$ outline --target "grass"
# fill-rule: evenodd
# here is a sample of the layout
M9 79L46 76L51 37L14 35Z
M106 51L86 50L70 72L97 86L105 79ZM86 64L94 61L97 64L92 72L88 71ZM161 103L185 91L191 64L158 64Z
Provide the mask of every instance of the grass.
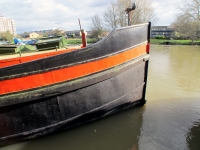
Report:
M68 38L67 41L68 44L82 44L82 39L80 38ZM94 38L87 38L87 43L96 43L98 40Z
M166 42L169 42L170 45L192 45L192 41L190 40L174 40L160 39L152 39L150 40L151 44L166 44ZM200 40L196 40L195 42L194 40L194 45L200 45Z

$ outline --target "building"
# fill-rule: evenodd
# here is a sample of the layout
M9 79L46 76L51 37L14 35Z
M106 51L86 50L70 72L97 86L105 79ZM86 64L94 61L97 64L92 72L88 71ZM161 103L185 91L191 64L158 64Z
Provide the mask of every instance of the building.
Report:
M81 35L81 31L79 30L75 30L71 31L66 31L66 35L70 37L70 36L74 35L80 37ZM87 34L87 32L85 31L86 36Z
M34 32L33 32L29 34L29 38L34 39L38 38L39 36L40 35Z
M51 34L55 31L53 30L57 30L55 28L53 29L44 29L31 31L39 34Z
M151 35L152 39L154 37L160 36L164 36L166 38L172 38L173 37L175 33L175 29L173 27L167 26L152 26L151 31Z
M58 28L54 28L52 29L48 29L34 30L30 32L33 33L33 32L41 35L44 34L46 34L48 36L57 36L59 34L63 34L66 32L63 30Z
M11 34L16 35L16 28L14 20L7 18L0 14L0 32L4 32L9 31Z
M92 35L92 31L85 31L87 32L87 36L91 36Z

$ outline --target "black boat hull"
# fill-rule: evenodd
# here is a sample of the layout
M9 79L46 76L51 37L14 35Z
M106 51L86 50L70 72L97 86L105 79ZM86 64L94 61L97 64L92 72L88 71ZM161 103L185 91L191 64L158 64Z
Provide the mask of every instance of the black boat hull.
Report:
M147 73L145 69L148 62L149 61L144 58L148 58L148 55L144 55L136 60L129 62L117 67L98 74L93 74L99 78L87 77L84 79L79 79L76 84L82 84L84 80L88 83L94 83L83 88L77 89L63 94L41 99L34 101L3 107L0 110L0 128L3 129L0 133L1 138L0 139L0 145L4 145L9 144L14 142L18 142L34 138L51 133L60 131L64 129L69 128L93 120L100 118L107 115L137 104L145 104L144 90L146 83L144 80ZM98 79L103 81L95 83ZM104 79L106 75L107 79Z

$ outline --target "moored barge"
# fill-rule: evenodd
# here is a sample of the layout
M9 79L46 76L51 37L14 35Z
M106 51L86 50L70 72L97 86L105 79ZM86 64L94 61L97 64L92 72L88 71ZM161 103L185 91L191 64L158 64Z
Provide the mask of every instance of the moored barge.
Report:
M149 57L150 39L150 22L144 24L136 25L114 29L109 35L98 42L87 47L49 57L3 67L0 68L0 146L31 139L52 133L59 132L65 129L76 126L83 123L100 118L126 108L139 104L145 104L145 98Z

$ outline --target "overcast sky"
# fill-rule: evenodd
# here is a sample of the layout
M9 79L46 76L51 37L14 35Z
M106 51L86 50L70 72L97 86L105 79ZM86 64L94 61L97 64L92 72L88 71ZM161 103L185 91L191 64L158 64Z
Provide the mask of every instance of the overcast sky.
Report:
M14 20L16 25L17 33L22 33L26 31L28 32L34 30L58 28L65 30L75 30L79 29L78 19L82 20L80 21L83 29L90 30L91 19L97 12L100 16L104 12L106 7L111 3L111 0L52 0L0 0L0 13L4 15L5 17L10 18ZM149 0L152 4L155 9L155 11L157 18L155 25L170 25L173 21L178 11L178 5L181 0Z

